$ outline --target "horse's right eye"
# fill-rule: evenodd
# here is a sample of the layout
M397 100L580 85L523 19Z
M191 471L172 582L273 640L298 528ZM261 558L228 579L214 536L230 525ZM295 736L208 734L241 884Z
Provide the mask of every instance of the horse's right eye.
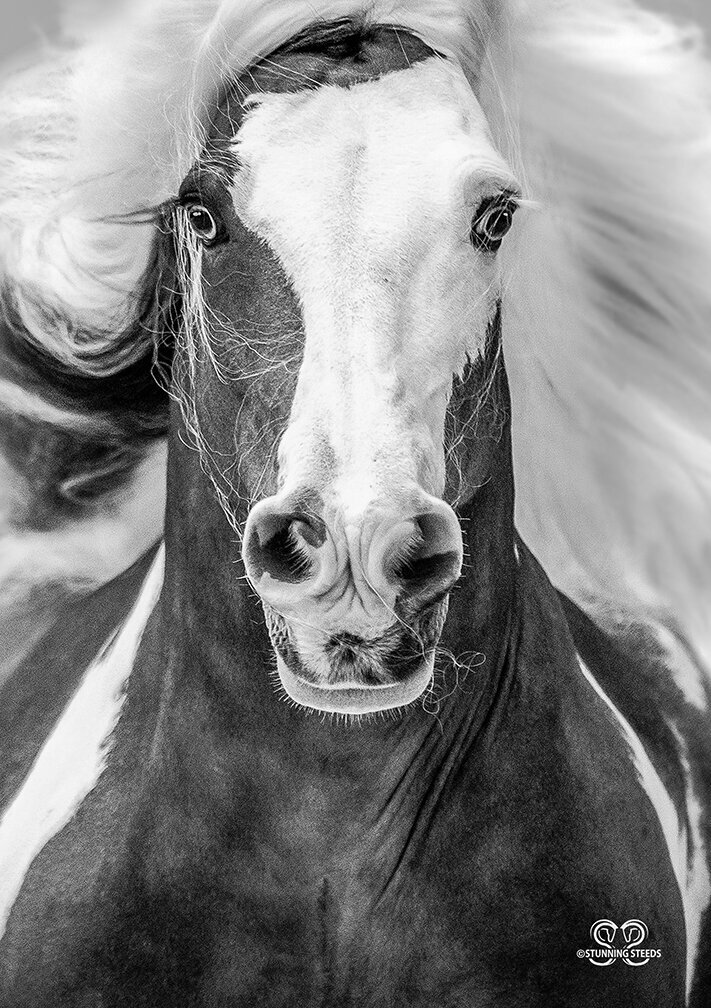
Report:
M216 220L212 213L202 204L190 204L186 206L186 211L189 223L193 231L203 244L209 245L214 242L218 235L219 228Z

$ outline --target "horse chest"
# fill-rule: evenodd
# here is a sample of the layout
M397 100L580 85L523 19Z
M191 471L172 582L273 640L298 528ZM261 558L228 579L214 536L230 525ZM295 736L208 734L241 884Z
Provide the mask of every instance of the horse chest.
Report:
M643 975L618 963L617 972L597 970L577 958L577 949L591 944L586 932L598 914L618 915L625 899L638 906L643 891L620 893L609 877L584 881L587 857L554 866L556 852L551 847L525 858L504 832L468 849L460 845L461 836L444 845L436 834L432 843L421 845L390 874L381 872L377 850L353 850L337 870L322 874L322 866L292 857L283 859L284 873L276 886L273 871L260 874L258 867L233 895L237 909L228 930L217 941L202 983L226 1004L303 1005L315 1008L440 1004L478 1008L566 1004L598 1006L603 998L630 998L630 1003L653 1006L681 1004L680 977L667 931L664 938L669 956L665 963L650 963ZM647 903L643 912L653 925L658 911ZM558 885L558 897L550 899L553 881Z
M500 1006L598 1005L607 997L660 1008L681 1004L683 951L678 947L682 929L675 907L672 873L661 870L658 844L642 831L620 838L623 822L581 843L577 826L566 825L574 790L562 795L544 785L533 790L526 781L505 800L492 799L489 783L465 772L436 809L403 810L401 816L370 828L363 821L345 834L336 824L295 822L275 841L275 832L247 826L230 857L207 886L210 910L199 927L195 918L186 931L211 950L200 962L200 999L196 1003L328 1006L442 1005L481 1008ZM590 946L589 927L602 916L622 922L636 913L646 920L667 956L636 971L618 963L615 970L601 970L577 959L577 949ZM638 858L637 877L629 871L629 860ZM574 809L583 814L584 794ZM588 827L597 814L590 805Z
M683 929L675 909L671 871L661 871L662 849L635 793L623 786L599 796L595 765L561 757L562 737L547 733L548 746L526 750L524 723L516 732L511 709L507 742L459 768L445 784L418 768L417 802L408 797L395 809L383 801L353 802L339 812L319 780L308 787L291 775L266 804L253 796L264 788L265 771L253 751L235 815L220 818L208 801L167 800L160 781L149 794L116 796L111 768L75 818L38 857L0 949L0 993L7 1008L65 1005L69 1008L114 1008L120 1005L303 1006L307 1008L378 1008L392 1005L485 1008L563 1005L597 1006L604 1001L668 1008L681 1003L678 942ZM655 928L666 957L637 971L621 966L601 970L576 960L577 949L589 946L589 926L604 916L618 922L639 916Z
M38 884L25 900L4 951L3 1004L11 1008L60 1004L77 1008L110 1008L121 1005L211 1005L325 1008L444 1005L483 1008L568 1004L597 1006L604 997L634 996L638 1005L668 1007L677 1003L666 961L634 970L595 970L575 958L594 916L619 914L625 897L635 909L646 896L644 883L635 893L615 893L615 876L584 877L595 869L586 850L570 857L570 838L561 833L559 843L540 825L551 809L526 822L532 808L500 809L472 803L471 787L451 793L445 809L418 824L406 819L377 830L350 831L342 848L343 833L320 824L306 837L304 822L283 830L261 829L259 821L241 823L229 837L157 809L149 827L129 837L118 834L109 865L83 888L80 880L93 874L77 855L65 862L51 853L41 870L74 875L74 892L49 892Z

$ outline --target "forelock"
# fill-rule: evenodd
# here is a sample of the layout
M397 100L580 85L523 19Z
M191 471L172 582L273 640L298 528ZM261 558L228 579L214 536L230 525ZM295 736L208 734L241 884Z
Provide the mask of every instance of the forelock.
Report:
M249 97L261 94L293 93L328 86L350 87L405 69L438 54L409 30L398 26L371 23L365 15L359 18L314 23L298 33L268 56L261 59L245 72L234 78L227 78L222 87L216 110L212 115L207 129L201 167L217 173L227 183L238 168L233 142L244 117Z

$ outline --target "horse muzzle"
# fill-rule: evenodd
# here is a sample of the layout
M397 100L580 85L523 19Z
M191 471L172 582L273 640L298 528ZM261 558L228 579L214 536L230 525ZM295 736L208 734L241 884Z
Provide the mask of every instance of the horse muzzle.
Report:
M408 507L392 508L378 501L360 515L314 504L314 495L275 496L257 504L250 513L245 531L243 554L246 571L263 604L283 688L292 699L303 706L336 713L361 714L407 706L419 697L431 682L436 648L446 618L448 594L460 575L463 552L462 535L456 515L446 503L422 492L412 495Z

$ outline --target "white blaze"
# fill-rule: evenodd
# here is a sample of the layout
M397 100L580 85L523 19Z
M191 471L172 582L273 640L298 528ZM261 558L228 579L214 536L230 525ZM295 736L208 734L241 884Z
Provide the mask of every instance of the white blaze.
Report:
M300 93L258 96L241 128L236 148L242 168L233 190L236 209L244 223L269 243L291 280L301 303L305 329L304 355L289 426L280 449L280 471L285 491L305 481L325 486L354 523L382 493L403 494L410 485L440 497L444 484L443 428L452 377L480 352L497 295L495 259L473 249L469 236L473 216L483 200L517 184L492 145L483 114L462 71L453 63L434 57L411 68L348 88L328 86ZM317 470L327 444L331 461L328 473Z

